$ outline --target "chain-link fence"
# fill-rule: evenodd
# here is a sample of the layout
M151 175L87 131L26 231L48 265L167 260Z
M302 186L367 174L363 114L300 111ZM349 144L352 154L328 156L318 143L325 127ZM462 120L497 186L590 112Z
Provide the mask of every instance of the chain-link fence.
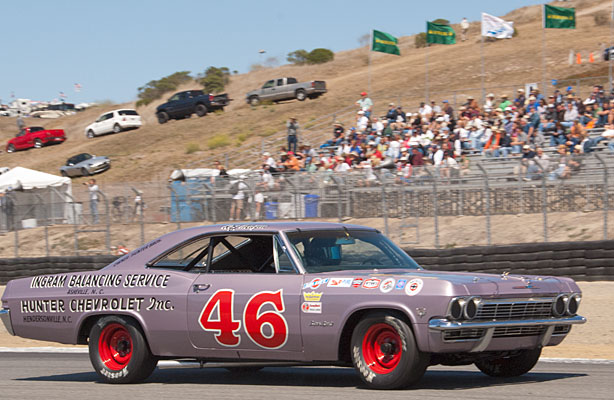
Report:
M205 177L175 181L101 185L97 203L93 208L86 188L74 187L72 195L55 195L48 199L33 191L12 191L2 197L0 253L3 257L16 257L121 253L124 248L132 249L167 232L184 227L229 221L322 220L352 222L376 227L403 245L434 247L541 241L608 239L614 235L608 216L614 204L609 176L614 164L614 156L603 152L573 156L568 164L561 165L556 155L541 161L498 158L471 158L455 167L406 167L402 169L356 169L349 172L305 172L283 173L266 177L259 171L233 178Z

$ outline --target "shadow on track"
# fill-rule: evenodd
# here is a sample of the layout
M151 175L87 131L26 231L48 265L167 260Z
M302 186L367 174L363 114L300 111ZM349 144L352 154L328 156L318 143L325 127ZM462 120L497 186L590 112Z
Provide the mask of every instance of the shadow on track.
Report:
M352 368L292 367L268 367L256 372L230 372L222 368L184 369L171 369L157 370L143 384L153 383L164 384L242 385L265 386L353 387L364 388L363 383ZM448 390L481 388L542 382L585 376L587 374L571 373L555 373L533 372L520 377L512 378L492 378L476 371L442 370L427 371L423 378L412 389L425 389ZM43 376L17 379L23 381L87 382L100 382L95 372L79 373Z

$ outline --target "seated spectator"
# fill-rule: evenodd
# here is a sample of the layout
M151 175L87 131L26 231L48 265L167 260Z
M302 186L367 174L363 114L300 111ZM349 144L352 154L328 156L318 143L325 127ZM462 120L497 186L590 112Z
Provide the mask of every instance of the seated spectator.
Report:
M366 116L364 111L358 111L356 121L356 130L361 133L366 131L369 123L369 118Z
M594 127L604 127L607 123L608 125L608 117L610 113L611 101L604 101L602 105L596 112L597 118L597 122L596 122Z
M549 172L549 156L545 154L542 148L537 148L535 157L530 161L527 170L527 175L525 180L537 180L541 179L544 175L543 174Z
M452 156L452 154L448 151L444 152L440 170L440 177L444 179L448 179L460 176L460 167L457 162Z
M385 117L388 121L389 124L396 122L398 114L394 103L389 103L389 108Z
M379 118L375 117L372 120L372 132L378 136L382 136L385 126Z
M528 170L529 162L536 156L536 152L534 152L528 144L524 144L522 150L522 155L519 165L515 166L513 170L514 174L520 178L525 178Z
M574 122L578 119L579 115L578 111L574 105L573 102L568 102L565 111L561 125L566 128L571 128L574 124Z
M484 104L484 111L486 112L490 112L496 107L495 100L495 96L493 93L489 93L486 97L486 100Z
M512 154L519 154L522 152L523 146L527 145L527 135L518 127L516 127L510 136L511 140Z
M565 145L559 145L557 151L558 154L557 167L549 176L549 180L563 179L567 179L571 177L571 169L569 164L572 160L570 155L568 152L568 147Z
M495 128L493 134L487 140L484 146L484 155L488 157L498 157L500 153L499 150L500 146L500 142L502 134L502 129Z

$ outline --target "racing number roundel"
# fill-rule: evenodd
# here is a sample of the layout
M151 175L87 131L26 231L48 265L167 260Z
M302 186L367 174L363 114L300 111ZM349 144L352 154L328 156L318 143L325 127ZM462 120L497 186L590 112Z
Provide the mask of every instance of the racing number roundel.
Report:
M288 336L288 325L282 314L285 310L282 289L275 292L264 291L254 294L246 304L243 314L243 325L248 336L256 345L266 349L277 349L282 347L286 344ZM235 347L240 344L241 336L237 332L241 325L241 321L234 320L234 291L230 289L221 289L214 293L204 306L199 319L200 326L206 331L215 331L215 339L220 345L228 347ZM262 312L262 308L268 303L275 309ZM217 315L217 319L212 319L212 315Z

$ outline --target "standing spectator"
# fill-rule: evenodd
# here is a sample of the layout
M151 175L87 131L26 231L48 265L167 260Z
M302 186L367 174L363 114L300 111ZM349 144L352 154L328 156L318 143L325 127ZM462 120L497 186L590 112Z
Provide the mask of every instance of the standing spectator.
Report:
M14 207L13 202L9 195L5 193L0 193L0 206L3 215L6 222L6 231L12 231L14 226L14 217L15 219L14 211Z
M16 122L18 130L19 133L25 126L25 124L22 118L21 111L17 111L18 115Z
M364 114L368 119L370 117L372 110L373 104L372 100L368 97L366 92L362 92L361 95L361 99L357 100L356 103L360 108L361 112L362 110Z
M463 18L460 24L461 30L461 40L464 41L466 40L466 35L470 26L468 21L465 16Z
M99 188L96 182L96 180L92 178L86 183L84 182L83 184L88 186L90 201L90 211L92 218L93 224L99 224L98 205L99 198L98 194L99 192Z
M246 183L243 181L244 177L242 176L238 180L231 182L230 193L233 195L230 210L230 220L238 220L241 218L241 214L243 206L243 202L245 198L245 191L249 189Z
M287 135L288 151L291 151L296 154L296 150L298 141L298 135L299 127L296 117L291 117L287 124Z

